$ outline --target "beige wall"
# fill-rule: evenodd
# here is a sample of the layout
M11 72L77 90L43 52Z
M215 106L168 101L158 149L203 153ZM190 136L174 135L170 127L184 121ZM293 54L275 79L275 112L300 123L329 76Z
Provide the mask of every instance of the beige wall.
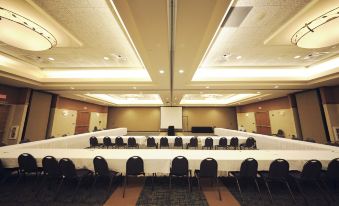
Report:
M256 126L255 117L255 113L253 112L250 112L246 113L237 113L237 116L238 128L243 127L244 127L247 132L256 132Z
M276 134L279 129L283 130L286 138L292 138L292 135L297 136L296 133L295 120L294 122L293 109L291 108L289 109L273 110L269 111L269 115L271 127L271 130L272 134Z
M132 108L126 107L110 107L108 111L108 115L107 126L109 128L113 128L124 127L128 128L128 131L159 131L160 127L160 107L130 107Z
M129 107L124 108L122 107L109 107L107 128L127 127L129 131L160 131L160 107L138 107L140 108L134 107L135 108ZM190 131L192 126L211 126L235 129L237 128L236 113L235 108L207 108L187 107L183 107L183 127L185 131Z
M218 127L232 129L237 129L237 121L236 112L235 108L227 107L229 108L223 107L199 107L201 108L193 107L183 107L183 127L185 131L191 131L191 127L194 126L205 126Z
M103 129L107 127L107 115L108 117L107 113L101 113L95 112L91 112L90 117L89 131L93 131L95 126L99 129Z
M31 141L41 140L46 138L49 118L50 108L51 110L51 105L52 95L50 94L34 91L33 92L31 98L29 110L28 117L26 124L25 139L29 139Z
M51 110L50 121L50 131L48 136L60 137L65 134L68 135L73 135L75 132L76 119L77 115L77 111L71 110L55 108Z
M300 122L302 133L304 139L309 138L313 138L316 142L321 143L325 143L327 142L325 130L322 118L320 104L316 90L312 90L304 92L298 93L295 95L296 97L298 111Z
M338 139L336 139L334 134L333 127L339 127L339 104L324 104L324 111L328 128L331 140L332 141L339 141L339 137Z
M7 121L6 125L6 129L3 138L3 143L7 144L8 145L16 144L20 142L22 136L24 123L26 116L28 105L24 104L25 105L12 105L10 106L10 110ZM16 139L8 139L10 132L10 130L12 126L19 126L19 131Z

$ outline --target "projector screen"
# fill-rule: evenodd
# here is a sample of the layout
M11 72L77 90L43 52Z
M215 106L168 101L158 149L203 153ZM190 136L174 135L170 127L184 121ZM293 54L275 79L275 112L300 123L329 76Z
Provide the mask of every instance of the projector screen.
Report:
M170 126L174 126L176 130L177 129L182 129L182 107L161 107L161 129L167 129L169 125Z

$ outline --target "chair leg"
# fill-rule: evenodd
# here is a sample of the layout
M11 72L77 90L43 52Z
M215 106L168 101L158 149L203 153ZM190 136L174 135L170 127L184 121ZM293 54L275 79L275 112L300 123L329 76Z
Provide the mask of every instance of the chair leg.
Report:
M71 199L71 202L73 202L75 196L81 184L83 178L79 178L78 183L74 192Z
M187 179L189 188L189 192L193 191L192 190L190 182L190 176L188 175Z
M327 193L332 200L335 201L335 199L332 194L328 186L324 181L320 181L320 182L324 187L327 192Z
M273 202L273 200L269 186L267 181L265 179L264 181L269 194L270 201Z
M39 197L38 196L40 192L43 187L47 177L45 174L44 176L41 183L40 182L40 186L38 186L37 191L35 195L35 197Z
M169 175L169 188L171 192L172 184L172 177L173 176Z
M64 178L62 178L60 183L58 187L55 195L54 200L56 200L60 190L62 188L64 180Z
M127 180L127 175L125 176L124 185L123 193L123 197L124 199L126 186Z
M219 200L222 201L222 199L220 191L218 178L217 176L215 180L216 180L216 185L219 197Z
M156 173L153 173L152 176L152 191L154 191L154 174Z
M285 183L288 189L294 203L296 203L296 201L293 194L288 182L286 180Z
M196 176L198 184L199 190L202 190L200 182L200 178L197 176Z
M306 204L308 205L308 202L303 190L302 189L302 188L298 180L295 180L297 187L301 194Z
M108 192L107 190L108 195L107 195L108 197L110 193L113 180L113 175L112 177L111 175L110 180L108 187Z
M244 203L244 201L242 193L238 179L235 177L234 177L236 181L237 186L242 200Z
M262 199L261 194L261 192L256 178L254 178L254 181L256 185L259 195L259 198Z
M329 204L330 204L330 202L327 198L326 193L321 187L319 183L316 181L315 182L315 183L319 190L322 194L324 197L325 201Z

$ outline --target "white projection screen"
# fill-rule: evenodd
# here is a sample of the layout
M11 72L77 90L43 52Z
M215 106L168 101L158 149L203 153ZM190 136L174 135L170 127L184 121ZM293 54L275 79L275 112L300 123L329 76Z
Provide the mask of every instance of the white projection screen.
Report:
M174 126L176 130L177 129L182 129L182 107L161 107L161 129L167 129L169 125L170 126Z

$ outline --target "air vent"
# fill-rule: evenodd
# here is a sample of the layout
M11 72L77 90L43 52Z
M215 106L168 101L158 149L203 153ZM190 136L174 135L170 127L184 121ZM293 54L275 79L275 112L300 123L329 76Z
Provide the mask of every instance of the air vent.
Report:
M253 7L231 7L222 24L221 27L239 27L246 17Z

